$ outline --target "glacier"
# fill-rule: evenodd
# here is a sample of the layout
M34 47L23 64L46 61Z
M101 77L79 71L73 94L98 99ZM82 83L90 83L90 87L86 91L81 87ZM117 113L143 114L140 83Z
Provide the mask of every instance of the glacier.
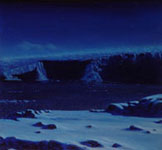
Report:
M48 81L47 74L46 73L46 69L45 71L44 66L42 62L38 62L37 66L36 69L37 67L38 77L38 81Z
M43 63L41 62L36 62L28 64L17 66L15 67L10 69L8 66L8 68L6 67L3 72L4 75L6 79L7 80L11 81L9 80L16 81L14 80L18 81L17 80L19 81L20 79L14 75L18 75L26 73L32 71L36 69L37 71L37 81L47 81L48 79L46 75L46 72L43 66Z
M87 83L96 82L100 82L98 83L102 82L103 82L103 81L99 73L99 72L103 71L102 70L100 66L104 64L102 63L101 59L96 59L98 60L94 60L89 64L88 64L86 68L85 73L81 80L87 82Z
M66 57L61 57L61 55L52 58L52 57L27 58L21 59L4 61L0 61L0 78L2 81L2 74L5 78L5 80L9 81L13 80L16 81L27 80L24 78L30 78L30 75L25 74L32 72L36 72L37 76L33 78L31 74L32 81L58 81L56 80L63 81L72 81L76 80L85 82L89 83L94 82L118 82L127 83L150 84L162 84L162 66L161 68L162 60L162 53L160 52L153 53L147 52L143 53L121 53L109 54L103 53L99 54L95 53L91 54L87 53L86 56L82 55L66 55ZM24 76L23 78L20 76Z

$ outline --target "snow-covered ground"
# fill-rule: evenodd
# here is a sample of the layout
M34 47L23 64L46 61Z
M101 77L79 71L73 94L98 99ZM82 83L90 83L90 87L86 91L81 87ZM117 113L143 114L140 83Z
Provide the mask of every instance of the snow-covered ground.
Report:
M162 123L154 123L162 118L148 118L136 117L118 116L114 116L108 113L97 113L86 111L51 111L49 112L43 112L39 114L36 114L36 118L19 118L19 121L10 120L6 119L0 119L0 135L4 138L13 136L19 139L32 141L53 140L68 144L73 144L86 149L90 150L94 149L95 150L113 150L117 149L122 150L161 150L162 146ZM94 140L100 143L104 147L94 148L88 147L80 143L88 140ZM44 129L32 125L38 122L42 122L44 124L55 124L57 128L52 130ZM140 128L144 130L127 130L132 125ZM111 146L115 143L119 144L123 147L114 148ZM36 132L40 130L40 133Z

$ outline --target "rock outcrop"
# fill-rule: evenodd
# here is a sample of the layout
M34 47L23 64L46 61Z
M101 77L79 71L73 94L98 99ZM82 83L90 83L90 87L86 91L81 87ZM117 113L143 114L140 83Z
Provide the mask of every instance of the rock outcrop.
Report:
M38 122L32 125L36 127L41 127L43 129L47 129L52 130L57 128L55 124L49 124L45 125L41 122Z
M89 140L81 142L81 144L92 148L103 147L103 145L102 145L98 142L94 140Z
M59 142L51 140L52 141L42 141L38 142L23 140L18 139L14 137L10 137L4 138L0 137L0 149L3 150L13 149L20 150L66 150L64 149L69 150L84 150L84 149L75 145L70 144L66 144Z
M7 117L7 119L17 120L19 118L36 118L35 114L37 113L32 110L25 110L27 111L18 112L11 114L10 113Z
M130 101L126 103L113 103L108 106L105 111L110 113L114 115L120 115L133 116L150 117L161 117L162 115L162 94L159 94L155 95L142 98L141 100L135 101Z

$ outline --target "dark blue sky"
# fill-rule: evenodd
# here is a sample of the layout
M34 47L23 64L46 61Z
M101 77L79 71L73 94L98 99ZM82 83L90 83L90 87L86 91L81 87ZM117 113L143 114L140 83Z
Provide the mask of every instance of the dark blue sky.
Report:
M28 55L36 53L36 54L50 52L67 51L76 51L96 48L100 49L112 46L126 46L133 45L137 46L144 45L160 45L162 42L162 7L158 5L130 5L126 3L114 4L102 4L98 6L84 5L81 6L77 5L60 5L41 3L43 4L35 3L8 3L4 4L0 4L0 32L1 56L14 55Z

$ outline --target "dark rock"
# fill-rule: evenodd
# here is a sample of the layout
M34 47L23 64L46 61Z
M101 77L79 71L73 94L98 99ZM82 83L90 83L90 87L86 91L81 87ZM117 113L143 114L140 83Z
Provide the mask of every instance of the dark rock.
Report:
M160 124L162 124L162 120L158 120L160 121L155 121L155 123Z
M92 128L92 125L87 125L86 128Z
M84 75L86 67L91 61L91 60L80 61L78 60L66 60L62 61L42 61L47 74L48 79L53 80L67 81L76 80L80 80Z
M113 114L122 114L123 113L123 109L124 109L122 105L121 106L118 104L119 105L115 104L111 103L113 104L111 104L107 107L106 112L109 112Z
M27 149L32 150L39 150L39 143L37 142L26 141L22 141L22 146L21 144L22 149L26 149L25 150Z
M127 130L134 131L140 131L144 130L140 128L133 125L132 125L128 128L127 129Z
M17 121L19 120L16 118L21 118L23 116L19 113L18 112L11 114L7 116L7 119L11 119Z
M19 150L49 150L47 149L52 150L63 150L63 145L66 145L55 141L51 141L47 142L48 141L35 142L23 140L16 139L15 137L9 137L3 140L5 141L3 145L1 145L0 146L1 146L0 149L1 150L1 148L2 146L6 149L3 150L6 150L10 148L13 148Z
M7 116L7 119L11 119L17 121L19 120L16 118L36 118L32 111L31 110L27 110L23 112L18 112L11 114Z
M150 134L152 133L149 131L145 131L145 133Z
M35 69L32 71L31 71L24 73L16 75L13 75L13 77L18 77L16 78L23 80L21 81L29 82L36 81L37 77L37 70Z
M162 94L158 94L158 95L149 96L141 99L142 100L136 101L130 101L126 103L113 103L109 105L108 106L105 110L105 111L114 115L120 115L131 116L148 117L161 117L162 115ZM154 123L162 123L162 121L158 121Z
M56 129L56 125L52 124L47 124L49 125L44 125L43 124L42 129L50 129L51 130Z
M32 125L36 127L41 127L43 129L48 129L52 130L57 128L55 124L51 124L45 125L41 122L38 122Z
M63 150L64 149L62 143L54 141L52 141L52 140L48 142L48 149L51 150Z
M8 137L4 140L5 142L7 147L10 148L14 147L15 146L16 147L17 146L17 142L15 137Z
M42 131L37 131L34 133L40 134L41 132Z
M132 54L124 53L126 54L118 55L114 55L105 60L105 65L102 66L102 71L100 74L104 82L105 81L109 82L128 83L148 84L157 84L161 83L161 75L162 70L161 66L162 62L162 58L158 56L162 55L160 54L155 56L150 53L146 53Z
M67 145L66 148L66 150L83 150L83 149L75 145Z
M1 136L0 139L0 147L4 146L5 144L5 142L3 138Z
M48 142L46 141L40 141L39 144L39 149L42 150L48 150Z
M112 147L117 148L122 147L120 144L116 143L115 142L112 146Z
M0 150L7 150L12 148L18 150L61 150L65 149L70 150L84 150L84 149L75 145L71 144L66 144L51 140L52 141L44 141L36 142L24 140L17 139L14 137L8 137L4 139L1 136L0 139ZM91 147L99 147L98 144L91 141L90 143L94 145Z
M83 145L85 145L89 147L104 147L98 142L93 140L89 140L87 141L79 142Z
M32 112L31 110L26 110L22 115L23 118L35 118L35 116Z
M0 81L4 81L6 78L3 74L0 73Z
M41 122L36 122L38 123L33 124L33 126L38 127L43 127L45 125Z

